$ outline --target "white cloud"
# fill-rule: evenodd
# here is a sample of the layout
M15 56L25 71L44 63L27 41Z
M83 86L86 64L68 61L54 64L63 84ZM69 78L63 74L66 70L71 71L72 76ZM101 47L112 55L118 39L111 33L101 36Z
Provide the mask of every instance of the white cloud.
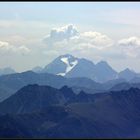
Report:
M43 41L47 43L47 44L50 43L48 44L53 44L53 43L65 40L65 39L68 40L72 37L78 35L78 32L75 26L71 25L68 25L60 28L54 29L51 30L50 34L45 37L44 37Z
M12 45L7 42L0 41L0 52L4 53L8 52L8 53L12 52L10 53L17 53L26 54L30 52L30 49L25 46L16 46Z
M9 43L7 42L0 41L0 47L1 49L6 48L9 46Z
M97 59L98 60L103 58L103 54L107 52L106 50L110 49L114 43L114 41L106 35L99 32L92 31L84 32L80 33L77 29L77 28L72 25L67 25L67 26L59 28L59 29L52 30L51 33L44 38L46 40L43 40L44 42L47 46L47 48L46 49L46 45L44 49L48 50L46 51L48 52L43 54L45 54L52 53L52 49L54 51L55 49L55 53L60 54L69 53L79 57L86 57L87 55L87 58ZM46 52L45 50L43 51Z
M119 40L118 43L119 46L122 51L126 56L136 58L140 56L140 38L134 36L132 37L131 37Z
M4 38L3 39L10 44L14 45L15 46L20 46L21 44L25 44L30 41L29 37L28 39L22 36L18 35L11 35L13 36L9 36Z
M96 61L96 62L100 60L113 61L119 60L120 61L126 59L124 60L133 59L138 59L136 58L140 57L140 38L138 37L133 36L133 37L126 38L116 41L112 40L111 38L104 34L99 32L93 31L88 31L82 32L78 31L75 27L77 33L72 35L68 37L66 37L66 32L68 28L67 27L69 26L66 26L59 29L55 29L54 33L51 32L46 39L49 39L44 41L46 41L45 44L47 44L47 49L45 45L44 52L44 54L48 55L48 54L53 56L55 50L55 55L60 55L65 53L69 53L74 55L78 57L85 57L92 60ZM50 37L52 42L51 46L49 46ZM70 28L73 29L73 26ZM47 50L47 54L46 52Z
M98 32L88 31L90 32L85 32L80 34L79 36L74 37L69 41L72 41L74 45L75 44L76 44L82 47L85 47L83 46L90 48L94 48L99 50L104 49L107 47L111 46L113 43L113 41L107 36Z
M140 38L133 36L135 37L131 37L123 39L118 42L119 44L119 45L133 47L140 47Z
M69 44L71 45L69 49L85 49L85 47L88 48L102 49L103 49L112 45L113 44L113 40L108 37L107 35L97 32L93 31L85 32L81 33L77 31L76 27L75 27L72 25L68 25L57 29L52 29L50 33L50 34L45 37L44 37L43 41L49 46L53 47L59 44L60 46L61 44L65 47L69 46ZM72 47L75 46L75 48Z
M19 47L18 46L18 50L16 47L16 51L23 53L23 54L31 52L30 51L30 49L23 45Z

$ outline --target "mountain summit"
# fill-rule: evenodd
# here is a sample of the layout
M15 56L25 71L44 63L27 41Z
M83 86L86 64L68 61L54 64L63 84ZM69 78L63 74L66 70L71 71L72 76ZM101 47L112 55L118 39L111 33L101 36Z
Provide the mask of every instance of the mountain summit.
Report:
M117 72L105 61L99 61L101 62L97 63L95 67L96 67L95 74L97 76L97 80L101 82L104 81L102 82L112 80L117 78Z
M69 54L65 54L67 55L62 55L57 58L54 60L44 68L42 72L46 72L58 75L65 76L66 76L66 74L70 71L76 66L78 62L78 58L75 57Z
M131 70L127 68L126 69L122 71L118 74L119 78L122 78L127 80L127 81L131 80L136 77L138 76L138 74Z
M76 77L84 77L89 78L96 81L97 82L105 82L109 80L115 79L116 77L117 72L111 68L107 62L103 61L100 62L95 65L93 62L84 58L78 58L73 56L69 54L65 54L58 57L45 67L42 71L43 73L47 72L48 73L52 73L52 74L64 76L69 78Z

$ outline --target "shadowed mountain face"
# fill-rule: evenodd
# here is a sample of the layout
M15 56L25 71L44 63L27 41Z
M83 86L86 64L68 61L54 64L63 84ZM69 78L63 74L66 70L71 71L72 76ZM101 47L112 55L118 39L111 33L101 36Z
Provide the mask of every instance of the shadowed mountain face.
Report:
M95 75L93 72L94 72L95 67L94 63L91 62L91 61L84 59L78 59L78 63L77 64L71 71L66 74L66 77L86 77L94 79Z
M0 111L3 115L1 113L0 120L0 137L8 137L13 138L17 137L32 138L136 138L140 137L140 101L140 89L135 88L131 88L127 90L109 92L98 94L87 94L83 91L79 94L74 94L70 87L65 86L61 89L57 89L47 86L29 85L22 88L18 92L1 103L0 104ZM4 113L9 113L7 115Z
M140 76L136 77L135 77L129 81L132 83L140 83Z
M95 93L97 91L103 90L102 88L102 84L94 82L93 80L86 78L68 78L70 79L61 76L45 73L36 73L31 71L27 71L27 72L13 74L9 75L1 76L0 79L0 101L1 101L7 98L13 94L18 90L24 86L29 85L27 84L31 84L48 85L56 88L60 88L66 85L70 87L76 87L74 88L81 90L79 89L84 88L84 92L85 91L89 88L91 93Z
M94 81L89 78L81 77L72 78L68 78L61 76L45 73L36 73L31 71L27 71L22 73L17 73L8 75L0 76L0 101L2 101L7 98L13 94L18 90L24 86L29 85L27 84L32 84L47 85L51 86L55 88L60 88L66 85L70 87L72 87L73 91L77 93L77 94L82 90L85 92L92 94L97 93L104 92L108 90L114 86L123 82L127 82L125 80L121 79L119 79L111 80L105 83L98 83ZM133 88L133 84L130 84L132 85ZM128 86L127 88L124 89L128 89ZM134 86L134 87L138 87L136 86ZM123 89L122 87L121 89ZM119 88L118 89L119 91Z
M105 82L106 82L110 80L117 79L117 72L111 68L112 67L108 65L110 64L106 63L108 62L102 61L96 64L96 70L95 71L96 79L94 80L99 79L96 81Z
M59 104L63 105L65 101L65 99L62 93L58 90L54 88L47 86L29 85L25 87L24 87L15 94L3 102L0 106L1 113L10 113L14 114L21 113L30 113L44 108L48 106L57 104L58 106Z
M28 71L26 72L13 74L9 75L1 76L0 79L0 101L4 100L5 99L16 92L18 90L24 86L30 84L35 84L46 85L50 85L54 87L61 87L65 81L66 80L62 77L48 74L38 74L31 71Z
M94 97L92 94L88 94L82 91L78 94L75 94L72 89L66 86L63 87L59 89L56 89L49 86L40 86L36 84L34 85L29 85L22 88L17 92L13 95L7 99L0 103L0 110L1 114L9 113L12 114L19 114L35 112L39 110L45 109L47 107L53 105L65 105L70 103L81 102L93 102L96 95Z
M119 78L122 78L127 80L128 81L129 81L138 76L138 74L134 72L127 68L128 69L124 69L126 70L120 72L118 75Z
M113 86L110 90L115 91L123 90L127 90L132 87L135 88L139 88L140 90L140 83L131 83L127 82L124 82L117 84Z

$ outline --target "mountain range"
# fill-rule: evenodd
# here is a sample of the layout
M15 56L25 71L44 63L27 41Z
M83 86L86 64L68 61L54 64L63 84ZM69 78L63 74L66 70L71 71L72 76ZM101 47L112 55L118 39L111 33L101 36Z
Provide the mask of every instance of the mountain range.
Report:
M47 73L45 72L57 75L59 75L70 78L77 77L84 77L89 78L97 82L101 82L102 83L106 82L110 80L119 79L124 79L128 81L129 81L136 77L140 77L140 74L137 73L127 68L124 70L120 72L115 71L106 61L101 61L96 64L95 64L91 61L84 58L78 58L73 56L69 54L65 54L67 55L62 55L53 60L52 62L43 68L39 68L39 71L34 71L36 72Z
M100 62L95 65L94 63L90 61L83 58L77 58L72 56L72 55L67 54L58 57L51 63L44 68L38 67L37 67L32 71L28 71L24 72L5 75L0 76L0 101L2 101L7 98L13 94L18 90L24 86L31 84L47 85L51 86L55 88L60 88L65 85L72 87L73 91L78 94L81 90L85 91L85 92L93 94L94 93L98 93L110 90L114 86L118 84L129 83L140 83L140 79L139 74L135 73L135 72L128 69L125 70L119 73L115 71L109 66L107 62L103 61ZM132 84L130 85L133 87L139 87ZM65 64L68 62L70 64ZM74 65L73 67L73 63L75 63ZM67 72L64 71L66 70ZM32 72L35 71L37 72ZM113 78L108 78L111 77ZM96 82L99 81L101 82ZM107 82L102 82L105 81Z
M73 138L136 138L140 137L140 117L140 89L136 88L130 88L129 90L113 91L103 93L99 94L89 94L82 92L78 95L73 92L69 87L65 86L60 89L56 89L49 86L40 86L36 84L34 85L29 85L22 88L17 92L13 95L1 103L0 104L0 113L1 111L0 120L0 137L9 138Z
M95 92L104 90L104 88L102 85L102 84L95 82L93 80L86 78L66 78L61 76L45 73L36 73L31 71L27 71L27 72L18 73L7 75L1 76L0 79L0 101L1 101L7 98L13 94L18 90L24 86L29 85L27 84L31 84L48 85L57 88L61 88L62 86L67 85L70 87L72 87L76 90L81 90L81 88L86 91L89 89L93 92L91 93L95 93Z
M129 84L126 80L121 79L117 79L113 80L103 83L99 83L92 80L88 78L83 77L71 78L67 78L62 76L50 74L48 73L36 73L32 71L27 71L25 72L12 74L0 76L0 101L2 101L9 97L21 88L29 84L33 84L46 85L51 86L55 88L60 88L66 85L72 88L73 91L78 94L82 90L86 92L91 94L98 93L110 90L116 85L125 83L125 82ZM131 87L139 87L135 85L139 85L136 83L132 84L131 83Z
M107 62L101 61L95 64L91 61L84 58L78 58L68 54L58 57L49 64L43 68L38 66L29 71L18 73L8 68L4 70L0 77L0 138L79 138L139 138L140 136L140 74L133 71L127 68L120 72L116 72Z

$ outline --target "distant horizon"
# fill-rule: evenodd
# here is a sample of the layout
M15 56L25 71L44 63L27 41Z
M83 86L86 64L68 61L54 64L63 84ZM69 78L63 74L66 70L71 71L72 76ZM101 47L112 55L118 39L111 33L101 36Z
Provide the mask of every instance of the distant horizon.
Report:
M140 26L140 2L36 2L0 2L0 57L1 55L0 64L0 68L10 67L14 69L18 72L26 71L38 66L44 67L57 57L63 54L67 54L68 53L76 57L80 58L84 58L96 63L102 60L107 62L115 71L119 72L127 68L135 71L136 72L140 73L140 65L138 65L140 62L140 31L138 30Z
M60 56L67 55L72 55L70 54L64 54L60 55L52 60L51 62L46 65L42 66L37 65L37 66L31 68L33 69L22 70L24 71L18 71L12 67L9 66L1 68L0 69L11 68L17 72L22 73L22 72L31 71L35 68L38 67L44 68L54 60ZM77 57L73 55L71 56L75 57L79 59L83 59L82 58L90 61L94 63L95 65L103 61L103 62L107 62L108 65L111 66L112 69L113 69L118 73L127 69L128 69L134 72L139 73L140 73L140 72L137 72L132 69L131 69L127 67L120 71L118 71L112 67L107 61L101 60L96 62L96 63L93 61L89 59L82 57Z

